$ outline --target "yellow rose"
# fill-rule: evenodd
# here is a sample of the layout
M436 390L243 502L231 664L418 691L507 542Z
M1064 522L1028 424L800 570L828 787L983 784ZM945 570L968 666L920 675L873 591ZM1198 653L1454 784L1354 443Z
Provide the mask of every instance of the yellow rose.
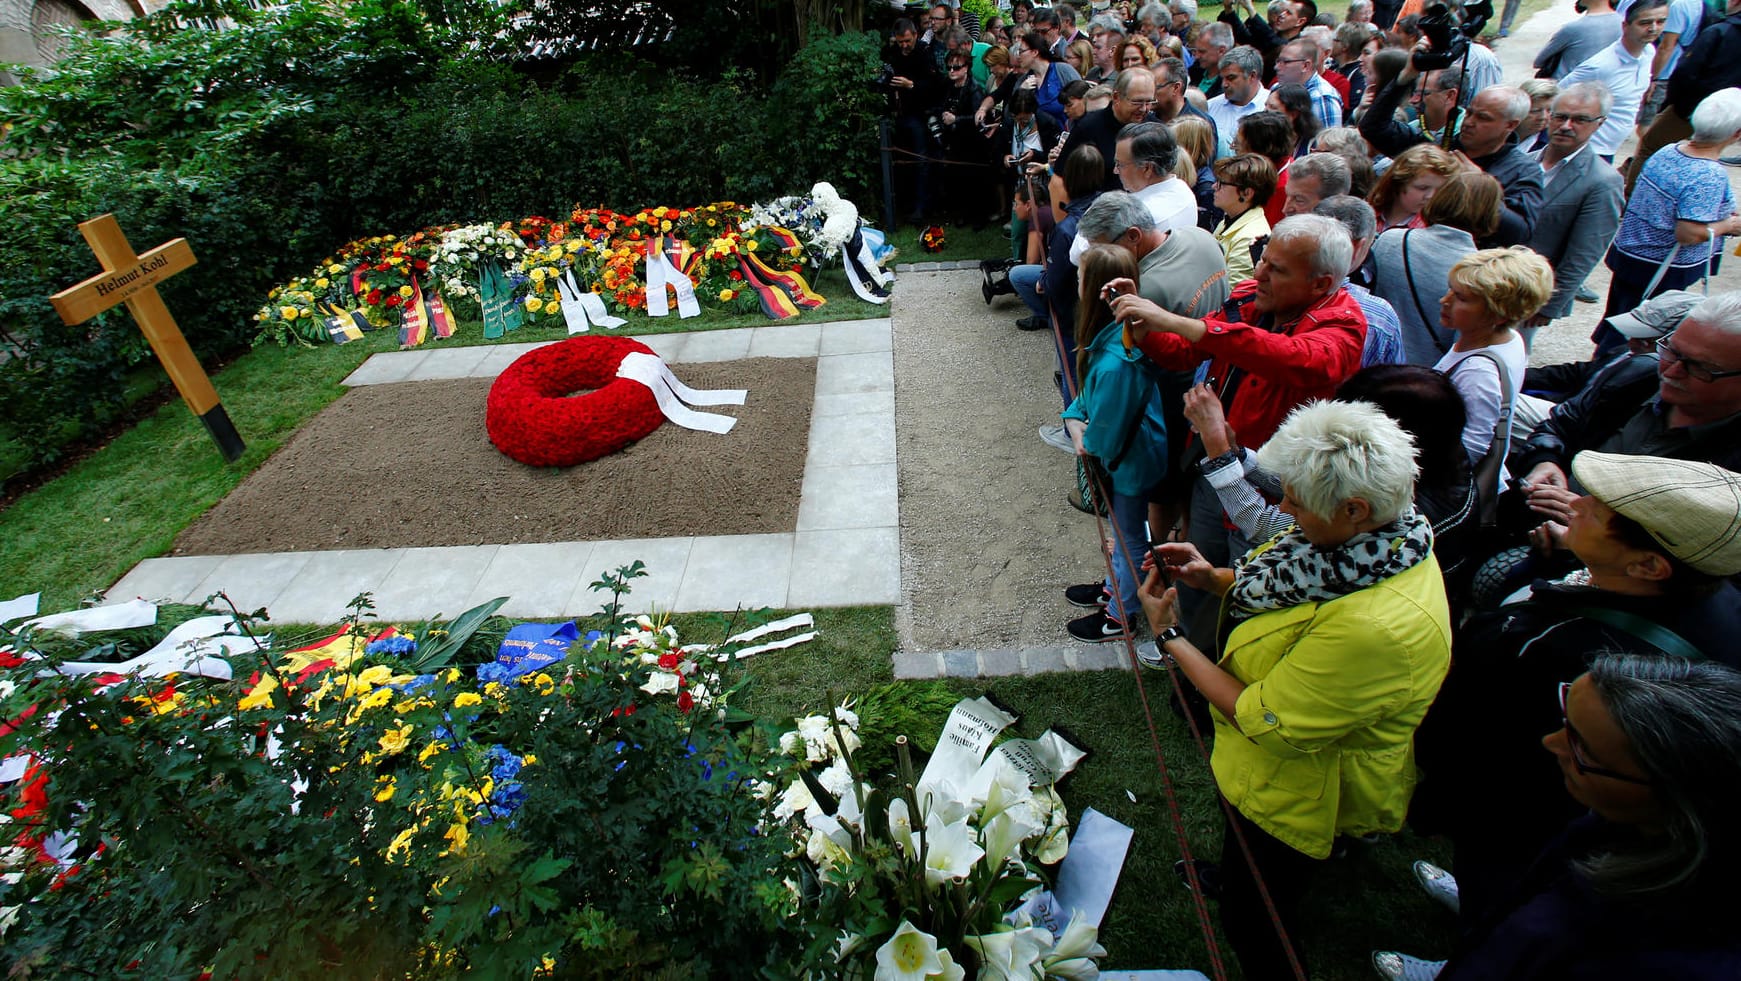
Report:
M745 246L748 250L754 252L758 246L757 240L751 239L747 241Z
M462 708L471 706L481 704L482 700L481 696L474 692L465 692L457 695L452 705L456 708Z
M413 288L409 285L399 286L398 293L401 297L408 298L413 295Z
M664 218L668 213L668 209L664 206L658 206L653 212L655 217L660 218Z
M543 307L544 313L554 315L560 311L560 303L556 300L549 300L544 303Z
M528 312L535 312L542 306L542 301L535 296L528 296L525 301L525 307Z
M280 308L280 314L285 321L294 321L299 315L297 308L290 306L285 306Z
M323 277L315 279L315 286L320 289L326 289L330 284L330 279Z
M736 295L734 291L730 289L724 289L719 295L719 299L723 302L732 300Z
M661 221L661 231L668 232L672 229L672 223L668 220Z
M412 727L406 726L388 730L379 740L379 745L385 754L392 755L401 752L408 746Z
M529 277L535 282L542 282L545 278L546 274L545 269L541 267L537 267L532 270Z
M340 264L332 263L327 268L328 274L337 274L342 272L343 268Z

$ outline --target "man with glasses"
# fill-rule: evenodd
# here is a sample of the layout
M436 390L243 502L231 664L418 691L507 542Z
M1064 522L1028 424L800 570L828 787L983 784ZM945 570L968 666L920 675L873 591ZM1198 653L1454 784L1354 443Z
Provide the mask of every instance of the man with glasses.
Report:
M1741 650L1733 641L1741 627L1741 595L1727 579L1741 572L1741 475L1708 462L1582 451L1570 464L1576 480L1588 492L1571 499L1564 525L1556 525L1555 541L1572 559L1571 572L1557 579L1539 579L1492 611L1477 614L1458 631L1453 648L1453 667L1415 739L1423 778L1410 817L1417 830L1449 834L1454 846L1455 893L1463 923L1470 925L1523 874L1535 852L1582 809L1567 795L1554 759L1538 749L1542 737L1565 726L1562 687L1580 675L1599 652L1614 651L1653 657L1704 657L1741 665ZM1568 730L1578 772L1605 780L1640 782L1643 778L1616 760L1598 758ZM1434 869L1416 873L1446 891L1441 872Z
M1197 229L1197 202L1191 186L1174 174L1173 169L1178 151L1177 142L1166 124L1150 121L1127 126L1116 135L1113 168L1119 187L1148 209L1156 229L1161 235L1185 229ZM1093 240L1087 233L1079 230L1072 242L1069 254L1071 264L1076 265ZM1216 245L1215 253L1220 263L1220 248Z
M1154 77L1148 70L1139 68L1121 72L1113 82L1114 95L1111 104L1102 109L1087 112L1075 122L1059 154L1057 167L1061 167L1077 147L1087 144L1095 145L1102 152L1102 159L1109 162L1103 185L1103 190L1118 190L1121 186L1120 177L1110 168L1120 131L1126 126L1151 118L1156 101Z
M946 40L954 26L954 10L948 3L936 3L930 9L926 21L927 29L920 40L929 47L936 69L941 75L945 70L945 60L948 49Z
M1457 123L1449 146L1466 170L1486 173L1498 181L1505 190L1498 231L1489 239L1478 243L1481 247L1508 246L1528 242L1542 198L1542 171L1540 165L1520 148L1514 131L1530 111L1530 98L1514 86L1489 86L1478 91ZM1416 57L1431 51L1431 42L1423 38L1396 79L1381 90L1359 123L1359 131L1377 152L1394 158L1412 146L1425 142L1444 143L1443 137L1430 135L1434 126L1442 128L1458 97L1447 93L1453 79L1460 87L1465 80L1452 68L1423 73L1416 65ZM1424 73L1428 78L1420 100L1423 130L1396 121L1395 114L1404 95L1412 91Z
M1277 84L1296 83L1305 86L1310 97L1313 110L1323 128L1340 127L1343 117L1343 103L1340 95L1319 73L1322 57L1318 46L1309 40L1301 39L1285 44L1277 58L1275 78Z
M1667 0L1635 0L1626 10L1620 39L1588 58L1560 81L1562 88L1585 81L1599 81L1610 89L1613 104L1591 142L1593 151L1611 163L1617 149L1631 133L1643 99L1650 86L1655 44L1667 20L1668 10Z
M1580 490L1568 476L1568 462L1584 450L1715 463L1727 470L1741 470L1741 291L1731 291L1704 299L1671 335L1658 340L1657 390L1639 406L1634 389L1592 385L1559 405L1532 433L1519 452L1513 472L1526 475L1519 487L1536 518L1566 524Z
M1547 304L1526 323L1524 333L1527 341L1540 326L1569 314L1575 294L1606 251L1617 230L1624 207L1624 182L1617 170L1591 150L1590 143L1611 108L1612 96L1600 82L1585 82L1563 88L1553 102L1548 121L1548 142L1535 156L1543 171L1543 198L1528 246L1548 259L1555 272L1554 291Z

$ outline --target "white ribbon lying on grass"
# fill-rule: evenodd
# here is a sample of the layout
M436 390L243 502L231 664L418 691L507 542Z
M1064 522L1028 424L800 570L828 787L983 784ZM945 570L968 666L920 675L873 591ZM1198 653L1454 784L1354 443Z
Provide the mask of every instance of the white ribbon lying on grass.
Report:
M685 645L686 650L699 653L712 651L717 647L751 640L800 627L809 627L814 625L812 614L805 613L774 621L759 627L733 635L719 645ZM729 657L741 659L769 651L789 648L814 639L817 635L817 631L812 630L789 637L742 649L728 655L724 653L714 655L716 660L724 661Z
M685 428L723 434L732 430L737 420L729 416L695 411L684 404L709 406L722 405L744 405L747 390L700 391L688 387L678 380L659 356L643 352L634 352L625 356L616 374L649 387L666 419Z

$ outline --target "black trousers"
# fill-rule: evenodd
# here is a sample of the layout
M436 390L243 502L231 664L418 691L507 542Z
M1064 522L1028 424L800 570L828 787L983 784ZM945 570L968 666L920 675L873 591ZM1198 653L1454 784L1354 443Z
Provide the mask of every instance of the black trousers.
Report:
M1233 819L1224 818L1224 838L1219 868L1221 879L1220 917L1223 930L1249 981L1288 981L1294 977L1287 955L1232 827L1236 823L1245 840L1302 968L1308 964L1297 926L1300 903L1324 862L1310 857L1268 834L1232 807Z

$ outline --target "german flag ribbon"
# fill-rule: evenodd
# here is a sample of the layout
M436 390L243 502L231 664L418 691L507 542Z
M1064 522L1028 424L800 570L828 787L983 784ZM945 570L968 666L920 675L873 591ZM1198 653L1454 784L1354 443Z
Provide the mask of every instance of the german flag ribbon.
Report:
M401 347L418 346L427 339L430 327L428 306L417 281L413 276L412 281L412 295L403 308L399 338Z
M341 344L362 338L364 332L373 328L361 310L345 310L333 302L317 305L317 310L322 314L329 338L334 344Z
M756 266L767 269L766 265L744 253L739 253L739 270L743 275L745 283L756 293L765 315L772 319L788 319L799 315L799 308L787 292L763 279L757 271Z
M795 271L789 272L780 272L769 266L753 253L749 253L744 256L764 281L786 293L796 306L805 309L814 309L821 306L826 302L824 297L812 290L802 276Z

